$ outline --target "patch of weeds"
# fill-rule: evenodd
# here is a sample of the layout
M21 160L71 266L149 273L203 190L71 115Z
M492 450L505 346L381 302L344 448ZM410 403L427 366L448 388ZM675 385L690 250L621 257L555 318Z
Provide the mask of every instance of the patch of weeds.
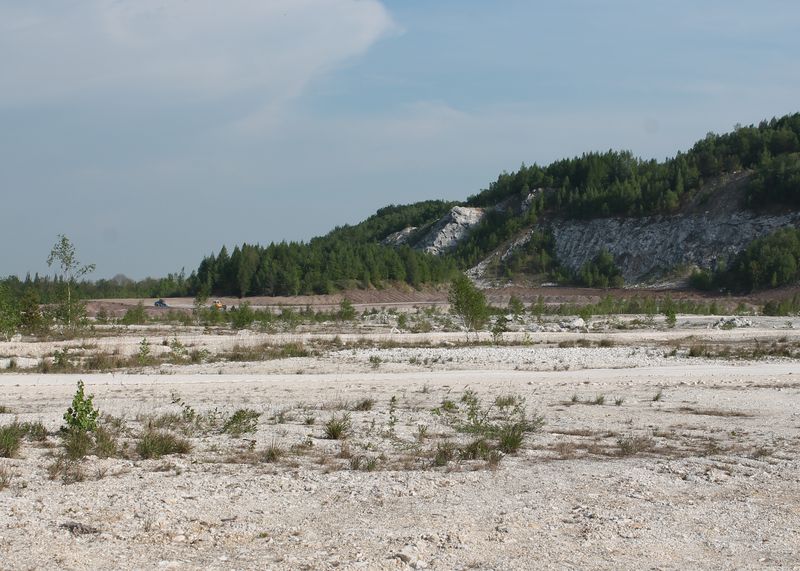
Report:
M664 396L663 389L659 389L657 393L651 398L652 402L659 402L663 400Z
M445 397L440 405L440 409L445 412L452 413L456 412L458 409L458 407L454 401Z
M373 369L375 369L379 368L382 362L382 360L380 356L376 355L372 355L369 357L369 361Z
M87 456L92 449L94 444L91 434L85 431L79 430L66 430L61 433L62 441L62 446L64 450L64 454L68 460L73 461L79 460Z
M574 394L570 397L570 401L568 401L572 404L578 404L580 401L579 397L577 393L572 393Z
M175 454L184 454L190 452L192 448L191 443L187 440L171 433L153 430L148 430L142 436L136 447L137 452L143 459L160 458L166 455Z
M502 424L497 432L498 448L503 452L509 454L514 454L518 452L523 442L525 433L530 429L526 422L507 422Z
M175 335L172 340L168 343L171 351L171 355L173 362L178 363L182 363L187 359L188 355L188 351L184 344L180 341L179 341Z
M316 421L316 417L312 415L309 415L304 418L304 424L308 426L314 425Z
M589 403L589 404L598 405L604 405L605 403L605 395L601 394L595 396L594 400Z
M773 455L775 451L769 447L763 446L756 446L750 454L750 458L755 459L759 459L771 456Z
M447 465L451 461L455 459L458 450L455 444L448 441L438 443L433 460L433 466L440 467Z
M486 460L492 451L492 448L489 442L484 438L478 438L461 448L460 453L460 457L464 460Z
M118 450L118 446L115 434L104 426L99 426L94 433L95 442L94 449L94 454L100 458L107 458L116 457Z
M396 395L394 395L390 398L388 414L389 418L387 424L390 432L393 432L396 425L399 420L397 414L398 399Z
M709 354L709 350L705 345L701 344L693 344L690 348L688 352L688 357L701 357L705 356Z
M416 438L418 442L422 442L427 438L428 434L428 426L426 425L418 425L417 428L417 433Z
M505 395L496 397L494 405L501 409L512 407L516 405L519 397L515 395Z
M351 410L356 411L370 411L374 406L375 400L371 398L366 398L359 401L352 406Z
M34 441L43 442L47 440L48 434L47 430L41 421L35 421L33 422L24 422L19 425L23 435L29 439Z
M14 423L0 427L0 457L10 458L15 457L21 446L23 434L22 430L19 424L15 422Z
M0 405L0 414L13 414L13 410L11 407L4 405Z
M4 466L0 465L0 491L1 491L8 487L11 483L13 475L9 469Z
M576 451L577 447L574 442L564 441L559 441L553 446L553 450L558 454L560 459L565 459L572 458Z
M346 413L341 416L334 415L324 424L324 438L334 440L341 440L346 438L349 436L351 429L351 417L349 413Z
M227 419L222 428L222 432L235 436L239 436L245 433L251 433L256 432L257 424L259 418L261 414L251 409L242 408L237 410Z
M49 479L54 480L59 477L65 485L74 483L84 481L86 477L86 473L84 467L79 461L73 460L64 455L59 455L54 459L52 463L47 466L47 470Z
M619 454L622 456L629 456L650 450L654 447L654 442L651 437L630 435L630 436L621 437L617 439L617 443L619 450Z
M260 460L265 463L275 463L279 461L281 457L285 456L285 450L280 447L273 441L267 448L260 453Z

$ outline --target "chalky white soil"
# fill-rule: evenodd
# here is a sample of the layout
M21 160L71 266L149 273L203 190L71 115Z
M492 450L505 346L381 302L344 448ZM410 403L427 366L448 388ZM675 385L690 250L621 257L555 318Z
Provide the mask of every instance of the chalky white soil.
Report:
M0 458L0 466L11 480L0 493L0 569L681 569L800 569L800 366L796 360L707 360L672 354L653 334L624 333L624 342L610 347L557 347L551 343L501 347L340 348L319 355L252 364L234 363L161 367L134 374L0 374L0 403L11 411L0 415L0 424L41 420L51 432L45 444L26 440L16 458ZM485 407L504 394L524 397L529 415L542 415L545 425L527 436L520 453L505 455L497 465L456 457L437 467L434 454L446 442L464 446L473 437L453 430L465 409L464 390L474 390ZM47 469L59 449L57 432L80 377L102 412L125 419L127 458L87 458L80 464L84 480L66 484L58 476L51 480ZM241 407L261 412L256 432L234 437L212 427L189 434L192 453L142 461L135 452L136 441L149 418L182 411L177 399L208 418L223 418ZM363 399L374 399L372 410L350 410L354 430L346 445L323 438L323 424L334 415L341 416ZM286 452L276 463L246 460L274 444ZM353 461L340 455L374 460L374 471L355 469ZM0 344L4 357L32 350L21 345ZM648 446L627 456L621 446L638 438ZM135 346L141 336L107 342ZM454 401L456 412L441 411L444 400ZM703 332L711 338L747 332Z

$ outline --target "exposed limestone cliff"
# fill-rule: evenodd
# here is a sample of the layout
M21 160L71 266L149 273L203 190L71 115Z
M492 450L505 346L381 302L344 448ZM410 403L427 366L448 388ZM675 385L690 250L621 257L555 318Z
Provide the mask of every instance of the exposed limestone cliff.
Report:
M451 251L462 240L467 236L472 229L480 222L484 215L484 209L476 208L456 206L444 217L435 224L431 229L414 247L435 255L439 255Z
M753 239L770 233L784 226L800 224L800 212L777 216L757 215L751 212L743 211L732 214L714 215L663 216L623 219L597 219L589 221L563 221L552 224L556 256L563 266L576 271L605 247L613 256L627 283L635 283L659 277L676 267L693 265L704 268L714 268L719 261L726 260L747 246Z

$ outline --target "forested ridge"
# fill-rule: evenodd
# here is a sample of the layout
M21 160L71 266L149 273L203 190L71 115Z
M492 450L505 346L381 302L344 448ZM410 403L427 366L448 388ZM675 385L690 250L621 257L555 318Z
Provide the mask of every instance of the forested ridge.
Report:
M547 217L587 219L612 216L631 217L675 213L702 193L707 184L730 172L750 172L743 208L796 210L800 205L800 114L793 114L748 126L738 126L726 134L709 134L690 149L664 161L638 159L629 151L589 152L577 157L555 161L547 166L523 165L516 172L500 174L489 186L461 203L433 200L407 205L387 205L359 224L342 226L307 242L280 242L267 245L241 244L205 256L195 270L137 282L123 278L80 282L76 287L82 297L157 297L193 295L283 295L327 293L350 287L379 287L395 281L415 287L449 281L455 272L473 266L500 245ZM746 261L735 260L715 273L698 274L693 281L699 286L744 290L792 282L794 274L789 261L795 250L775 244L786 244L787 235L782 235L767 244L753 244ZM619 278L607 253L598 252L598 258L574 275L562 271L553 253L553 240L544 229L537 229L529 243L506 259L496 270L506 278L521 274L544 274L556 281L618 286ZM452 252L437 258L409 247L456 204L485 208L486 216ZM12 276L1 282L17 296L32 289L44 303L60 285L49 277L29 276L22 280ZM409 227L417 227L406 246L394 247L380 243L390 234ZM759 256L769 256L772 262L754 260ZM753 268L754 275L746 276L747 268Z

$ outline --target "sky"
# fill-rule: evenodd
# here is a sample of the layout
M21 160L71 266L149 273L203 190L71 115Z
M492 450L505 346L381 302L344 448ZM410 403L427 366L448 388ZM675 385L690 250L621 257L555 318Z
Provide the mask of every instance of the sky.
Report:
M310 239L340 225L357 223L383 206L432 199L462 200L488 186L501 172L599 150L628 149L638 156L663 160L705 136L800 110L800 4L792 0L725 0L649 2L638 0L225 0L0 0L0 275L53 274L45 259L60 233L71 238L81 262L97 264L93 279L123 274L136 279L195 269L203 257L227 245Z

